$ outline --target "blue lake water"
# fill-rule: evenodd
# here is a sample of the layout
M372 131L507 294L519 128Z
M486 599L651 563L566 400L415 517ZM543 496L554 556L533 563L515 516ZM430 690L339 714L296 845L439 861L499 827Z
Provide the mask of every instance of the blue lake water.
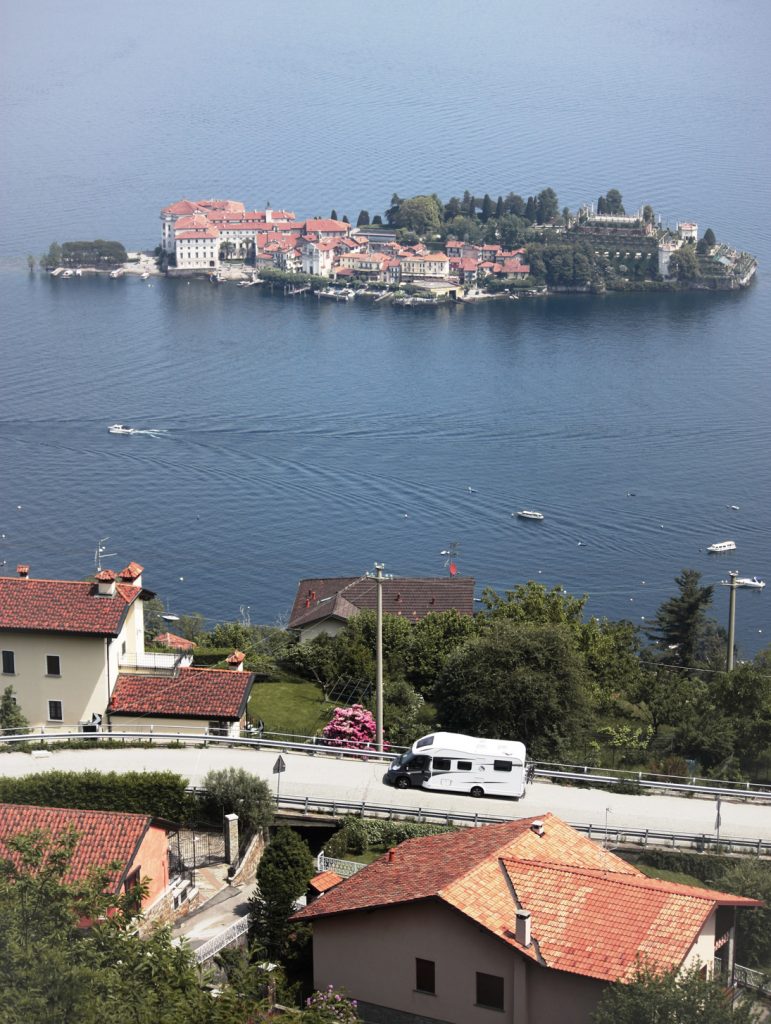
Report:
M97 539L108 536L114 568L134 558L146 567L146 581L177 613L201 611L211 622L249 612L252 621L273 622L288 611L300 576L364 572L381 559L390 573L443 574L447 543L460 542L459 570L498 590L531 578L590 595L589 612L643 622L674 589L673 576L688 566L717 583L732 568L771 579L771 453L769 317L769 51L771 16L763 3L650 4L636 11L599 0L588 5L491 3L477 13L460 4L284 4L281 9L234 0L219 6L139 3L118 9L83 0L65 7L51 2L7 9L0 47L0 211L0 562L30 562L33 575L77 577L90 571ZM392 194L533 193L548 185L571 207L617 186L630 209L649 201L665 220L692 219L761 259L758 281L742 294L580 297L416 311L333 304L202 282L47 278L26 273L25 254L44 252L53 239L118 238L130 249L158 244L160 207L179 197L222 196L294 208L300 216L384 211ZM770 642L770 593L741 592L736 633L745 656ZM106 425L117 421L164 430L159 437L108 436ZM730 537L738 544L734 556L709 556L705 546ZM544 523L521 522L510 514L523 506L542 510ZM718 587L713 612L725 621L728 595Z

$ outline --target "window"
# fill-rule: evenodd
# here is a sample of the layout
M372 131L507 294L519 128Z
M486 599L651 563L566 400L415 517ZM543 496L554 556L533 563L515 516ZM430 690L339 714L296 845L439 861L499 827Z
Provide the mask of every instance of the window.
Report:
M48 719L51 721L63 721L63 711L62 702L57 700L50 700L48 703Z
M494 760L493 767L495 771L512 772L512 763L509 761L498 760Z
M435 736L431 735L421 739L416 742L416 747L420 748L431 745Z
M504 978L476 972L476 1004L482 1007L504 1011Z
M2 674L15 674L15 655L14 651L4 650L2 652Z
M58 676L61 674L60 669L60 660L59 656L53 655L46 655L46 674L50 676Z
M416 976L415 987L417 991L430 994L435 994L435 962L419 958L416 958L415 964L416 970Z
M459 760L457 763L458 770L463 771L468 771L472 770L472 761L463 761Z
M451 767L451 762L449 758L436 758L436 756L433 760L433 767L434 771L449 771Z

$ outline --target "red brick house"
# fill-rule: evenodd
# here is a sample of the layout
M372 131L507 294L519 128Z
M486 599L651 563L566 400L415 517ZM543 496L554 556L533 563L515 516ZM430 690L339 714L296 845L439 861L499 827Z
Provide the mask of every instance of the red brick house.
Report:
M129 891L141 880L147 881L148 891L142 902L142 911L150 911L162 899L169 886L169 853L167 825L146 815L115 812L4 804L0 804L0 858L13 860L15 855L7 847L7 839L40 829L55 839L72 828L78 834L69 870L64 878L65 883L73 883L85 879L93 868L104 869L115 863L119 866L110 870L105 891L118 895Z
M717 958L729 978L733 967L735 908L760 906L760 901L653 879L594 843L549 813L538 819L530 818L407 841L358 873L325 892L293 918L313 925L314 986L343 986L359 1003L365 1020L388 1024L484 1024L495 1010L497 1020L518 1024L588 1024L606 984L630 981L639 959L660 970L700 963L709 974Z
M287 628L299 631L301 641L309 640L320 634L335 635L362 609L376 610L377 585L373 577L344 577L340 578L313 578L300 580ZM456 609L460 614L473 615L475 578L454 576L429 578L392 577L383 579L383 613L403 616L413 623L430 613Z

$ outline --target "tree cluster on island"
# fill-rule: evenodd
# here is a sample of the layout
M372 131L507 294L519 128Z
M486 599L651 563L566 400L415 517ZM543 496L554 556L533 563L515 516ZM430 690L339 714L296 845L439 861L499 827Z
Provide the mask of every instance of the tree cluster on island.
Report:
M61 244L53 241L48 251L40 256L39 265L41 270L63 267L68 268L92 268L108 270L125 264L129 258L123 243L98 239L92 241L72 241ZM27 260L30 270L34 269L34 256L28 255Z

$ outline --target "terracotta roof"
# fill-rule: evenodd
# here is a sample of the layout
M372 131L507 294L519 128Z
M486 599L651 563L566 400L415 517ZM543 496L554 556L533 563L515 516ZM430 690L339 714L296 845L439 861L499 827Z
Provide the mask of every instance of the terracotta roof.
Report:
M117 890L133 860L141 842L152 823L152 818L148 815L102 811L56 808L8 804L0 804L0 857L16 860L15 856L7 847L5 842L9 837L27 833L38 828L56 837L70 828L74 828L78 836L70 867L63 880L68 883L84 879L93 867L103 868L113 862L119 862L121 866L110 875L109 887L112 892Z
M0 629L45 632L86 634L101 636L118 636L129 606L144 592L132 584L116 584L114 596L99 595L97 584L87 581L61 581L0 577Z
M326 892L342 881L342 877L332 871L327 870L318 874L311 879L309 883L309 887L319 894Z
M450 577L426 578L394 577L383 581L383 613L398 614L414 622L430 613L456 609L462 614L474 614L473 595L475 581L472 577ZM348 619L364 608L375 610L376 604L376 583L372 577L347 577L306 579L300 580L288 626L294 629L331 616Z
M143 566L134 561L132 561L123 569L119 573L120 578L124 580L132 581L140 577L144 570Z
M312 218L305 221L305 228L306 232L328 233L349 233L351 227L348 223L338 220L318 218Z
M533 830L534 818L407 841L327 893L324 898L294 915L296 919L305 920L420 901L438 899L528 957L548 967L610 981L627 979L633 972L640 952L655 966L666 968L681 964L715 906L760 906L760 901L646 878L641 872L594 843L551 814L542 815L543 835ZM517 908L531 911L532 944L527 948L516 942L514 927Z
M172 676L146 676L130 673L118 675L107 713L125 715L237 720L243 715L254 678L254 674L227 669L187 668L182 667Z
M197 644L183 637L167 632L154 636L153 642L172 648L179 650L191 650L197 647Z

